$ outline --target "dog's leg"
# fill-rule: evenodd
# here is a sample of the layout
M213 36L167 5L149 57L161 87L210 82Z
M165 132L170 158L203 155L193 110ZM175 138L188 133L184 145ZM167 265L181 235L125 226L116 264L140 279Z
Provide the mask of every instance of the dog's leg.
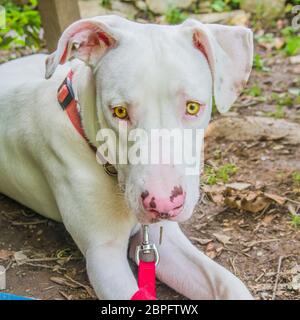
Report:
M136 280L130 268L127 257L129 240L131 228L130 217L126 217L126 213L123 215L118 214L117 207L112 202L111 209L105 214L99 210L98 219L96 219L96 215L91 214L87 211L81 216L86 215L86 224L83 220L79 224L76 219L70 220L64 219L65 226L68 230L86 258L87 273L92 286L100 299L119 300L119 299L126 300L130 299L138 289ZM108 220L107 215L108 213L112 214Z
M123 196L117 193L119 189L115 180L104 172L104 170L99 170L98 165L91 162L90 166L82 167L74 167L69 171L71 175L55 184L53 188L58 206L60 210L63 223L82 253L86 257L87 271L91 284L99 298L108 299L130 299L134 293L138 290L137 282L130 268L127 257L127 252L130 235L132 229L136 223L136 217L128 210ZM94 165L96 170L92 170Z
M150 226L150 239L157 244L160 255L160 263L157 269L157 277L163 282L178 292L191 299L252 299L251 295L245 286L240 280L227 270L209 258L195 247L186 237L180 229L177 223L173 222L164 222L163 240L161 245L158 244L159 230L159 225L155 224ZM131 255L133 254L133 250L140 237L140 233L132 239Z
M98 246L93 246L88 249L86 253L87 266L87 270L90 281L96 293L99 298L116 300L121 299L129 300L138 289L136 281L129 266L127 256L127 249L126 240L128 243L128 239L124 239L124 243L117 243L113 240L108 243L104 243Z
M131 298L138 289L136 280L129 266L127 254L130 232L129 224L125 222L122 224L121 219L115 219L112 217L109 222L111 227L116 226L116 228L109 228L108 223L104 224L103 218L99 225L95 220L93 226L84 225L83 223L77 225L73 224L70 227L70 222L65 220L64 223L75 241L80 248L86 259L86 266L89 279L97 295L100 299L111 300L127 300ZM93 223L87 212L87 225L89 222Z

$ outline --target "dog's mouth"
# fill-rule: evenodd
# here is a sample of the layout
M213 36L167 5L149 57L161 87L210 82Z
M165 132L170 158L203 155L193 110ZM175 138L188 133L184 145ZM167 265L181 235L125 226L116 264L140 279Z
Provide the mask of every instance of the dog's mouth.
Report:
M154 209L150 210L147 211L143 209L139 215L137 217L140 223L145 224L150 224L159 222L163 220L176 221L178 220L178 218L183 210L184 209L184 205L180 205L176 207L171 211L169 212L160 212Z
M153 214L160 220L167 219L171 220L171 219L176 217L183 209L183 205L179 205L169 212L160 212L154 209L147 211Z

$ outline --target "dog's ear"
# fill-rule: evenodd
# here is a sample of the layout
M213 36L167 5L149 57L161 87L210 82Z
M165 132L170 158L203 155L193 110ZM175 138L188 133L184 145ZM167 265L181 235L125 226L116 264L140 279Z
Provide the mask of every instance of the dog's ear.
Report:
M92 67L95 67L100 59L107 51L109 49L116 46L117 40L115 35L113 35L109 27L98 19L83 19L85 20L80 20L70 25L63 33L58 43L57 50L46 58L46 72L45 76L47 80L52 76L59 64L63 64L67 61L73 58L77 58L83 61L88 65Z
M226 26L214 24L203 24L198 21L191 19L187 19L183 25L191 28L193 45L203 53L208 61L212 73L213 81L213 87L216 106L221 113L228 111L241 92L249 77L252 68L253 56L253 35L251 30L245 27L233 26Z

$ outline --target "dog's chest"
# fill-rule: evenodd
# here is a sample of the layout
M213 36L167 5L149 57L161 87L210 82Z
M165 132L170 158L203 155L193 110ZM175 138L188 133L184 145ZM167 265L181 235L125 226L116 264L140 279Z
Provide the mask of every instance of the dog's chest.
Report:
M141 227L141 225L142 224L138 223L132 228L130 235L130 237L134 236L136 234L140 231Z

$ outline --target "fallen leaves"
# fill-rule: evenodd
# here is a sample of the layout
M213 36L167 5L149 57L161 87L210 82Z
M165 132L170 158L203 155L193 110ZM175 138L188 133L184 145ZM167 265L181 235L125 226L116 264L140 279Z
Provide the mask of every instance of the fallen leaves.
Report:
M231 239L232 238L224 234L218 233L213 233L213 235L217 240L218 241L224 245L225 246L232 243L230 241Z
M207 244L205 251L205 253L209 258L214 259L217 257L217 251L214 243L212 242L211 242Z
M217 242L210 238L201 239L203 238L190 237L191 240L205 247L204 251L207 256L212 259L214 259L221 254L224 248L228 245L233 244L230 242L231 238L231 237L226 235L222 233L214 233L212 234Z
M2 249L1 251L0 249L0 260L4 260L5 261L10 259L14 254L14 252L9 250Z
M194 241L200 244L201 245L207 245L208 243L213 241L213 239L203 239L194 237L190 237L190 240Z
M233 182L235 183L226 184L226 187L232 189L241 191L247 189L251 187L251 184L249 183L237 182Z
M65 275L65 278L61 277L51 277L50 280L55 283L59 285L68 287L72 289L83 288L91 298L96 298L96 296L92 288L88 285L83 284L78 281L74 280L74 279L67 275Z
M274 201L280 205L284 205L287 200L286 198L275 194L268 193L264 193L264 195L265 197Z
M60 277L51 277L50 280L55 283L59 285L71 287L69 288L76 288L79 286L67 281L67 279Z
M255 189L255 187L248 183L237 182L233 183L224 185L203 186L203 190L208 196L212 201L218 205L225 205L230 208L253 213L257 213L265 209L272 203L276 203L282 206L289 200L284 197L280 196L276 194L264 192L260 190Z
M264 40L259 41L259 46L263 48L268 51L275 49L279 50L280 49L285 45L285 41L284 38L280 37L275 37L271 39L270 39L267 41L262 41Z
M287 286L288 289L291 290L299 291L300 294L300 274L293 276L292 280Z
M270 200L269 199L265 197L263 193L259 191L247 191L249 190L243 191L236 191L231 189L227 190L225 194L224 203L231 208L248 211L254 213L260 212L264 209L270 204Z
M19 264L19 266L27 262L28 261L28 257L22 252L24 251L19 251L14 253L14 258L18 266Z
M266 225L271 224L269 223L273 223L272 222L276 216L277 215L269 214L268 215L264 215L266 216L262 219L262 222Z

